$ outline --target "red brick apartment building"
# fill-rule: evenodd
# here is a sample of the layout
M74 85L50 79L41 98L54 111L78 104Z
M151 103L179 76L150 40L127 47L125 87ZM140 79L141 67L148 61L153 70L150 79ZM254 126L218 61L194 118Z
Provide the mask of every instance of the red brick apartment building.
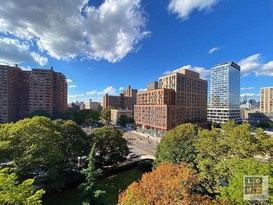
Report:
M25 118L29 113L34 111L40 109L47 111L51 116L56 117L64 110L67 108L67 86L66 77L61 73L56 72L51 68L50 70L44 69L33 69L30 71L23 71L17 66L0 65L0 123L10 122Z
M137 93L137 103L134 108L134 118L139 131L145 132L159 136L164 134L169 130L180 124L186 123L188 122L201 124L207 122L207 81L200 78L198 73L185 69L180 70L180 71L160 77L158 83L158 89Z

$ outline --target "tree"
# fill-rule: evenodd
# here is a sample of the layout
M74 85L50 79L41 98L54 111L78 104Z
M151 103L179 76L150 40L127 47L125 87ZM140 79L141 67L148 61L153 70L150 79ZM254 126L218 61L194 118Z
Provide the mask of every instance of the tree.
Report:
M118 118L118 123L123 126L125 126L128 122L129 124L129 118L125 115L121 115L119 119Z
M189 123L185 124L183 124L176 127L168 132L162 139L160 143L157 147L154 164L155 168L160 162L165 162L180 163L184 161L188 162L193 168L196 155L195 149L193 145L197 138L197 134L199 129L196 125L193 125Z
M37 109L39 110L36 110L28 114L28 117L31 118L35 116L42 116L50 118L50 117L49 113L45 110L41 109Z
M3 168L5 169L0 170L0 204L19 204L36 205L43 204L41 200L42 196L45 192L44 190L40 190L34 191L32 184L33 184L34 180L32 179L28 179L24 181L21 183L18 182L18 178L16 174L14 173L9 173L9 169L7 168Z
M87 181L81 184L81 188L83 188L85 196L88 196L89 200L91 201L103 194L104 192L100 190L96 190L96 181L98 176L101 176L101 171L100 169L96 169L95 164L95 150L96 144L93 144L92 148L89 154L89 157L87 158L88 164L87 168L84 169L80 172L85 176L86 180Z
M223 187L221 191L221 194L219 198L224 201L228 204L234 204L238 205L248 204L252 203L248 201L244 201L243 194L244 176L254 175L267 176L268 176L269 181L268 186L269 184L269 190L273 190L273 170L272 161L271 163L259 162L253 158L243 159L241 159L237 157L234 157L230 162L229 170L230 173L228 181L228 186ZM268 205L273 203L273 197L271 193L269 193L269 200L264 202L264 205L268 204Z
M273 144L273 140L260 129L257 130L255 134L251 134L251 126L248 124L237 125L232 121L222 124L222 129L202 130L199 132L197 141L194 145L197 153L196 163L200 173L200 178L207 191L213 194L220 194L223 187L223 184L228 182L230 174L230 166L234 166L231 163L233 158L246 159L258 156L262 157L271 156L272 158Z
M76 165L78 157L83 156L87 156L89 152L91 145L91 138L87 136L87 134L74 122L70 120L64 122L60 120L53 121L56 126L56 128L60 133L62 137L61 146L64 156L64 161L68 163L72 163L72 168Z
M101 128L94 129L90 135L92 142L92 143L96 143L96 155L97 163L100 167L104 165L108 165L113 164L119 161L123 160L124 156L128 155L129 151L126 140L122 137L124 135L121 131L110 126L105 126Z
M36 176L42 173L47 175L47 188L57 188L63 186L60 176L63 163L64 160L61 145L62 138L61 134L56 131L55 126L49 118L37 116L30 119L28 118L8 125L0 127L0 137L3 133L2 142L2 150L4 146L5 158L12 160L16 168L16 172L22 177Z
M101 114L101 118L107 121L111 121L111 109L114 109L110 106L106 108L104 108L102 109Z
M159 205L192 204L206 204L208 205L216 203L209 196L203 196L195 192L195 186L198 182L197 177L193 170L190 169L186 162L178 164L164 163L160 163L154 171L149 173L144 174L140 182L135 182L130 185L124 192L120 194L119 199L118 205L129 205L133 204L140 205ZM216 204L221 204L219 202Z

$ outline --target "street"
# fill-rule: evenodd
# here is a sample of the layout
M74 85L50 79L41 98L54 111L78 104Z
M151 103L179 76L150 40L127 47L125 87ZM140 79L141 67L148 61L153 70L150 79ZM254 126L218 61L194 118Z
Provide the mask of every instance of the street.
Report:
M142 135L137 133L134 131L126 131L123 136L128 142L128 146L130 150L130 152L134 153L140 156L152 158L154 158L154 155L156 151L156 147L158 142L156 140L148 138Z

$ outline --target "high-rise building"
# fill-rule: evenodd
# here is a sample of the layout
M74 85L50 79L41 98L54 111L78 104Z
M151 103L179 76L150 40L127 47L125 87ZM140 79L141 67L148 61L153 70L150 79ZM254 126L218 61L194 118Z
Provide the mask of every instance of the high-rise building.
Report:
M260 112L268 114L273 113L273 87L265 87L260 89Z
M157 89L137 93L137 105L135 105L134 114L136 124L139 130L153 134L160 135L164 134L169 130L180 124L189 122L203 124L207 119L207 81L200 78L198 73L185 69L178 70L180 71L160 77L158 83L159 88Z
M24 71L17 67L8 66L0 65L0 123L7 122L16 121L23 118L27 117L28 113L32 112L36 110L44 110L48 112L51 116L56 117L64 110L67 108L67 87L66 78L63 74L59 73L53 71L53 69L48 70L44 69L33 69L30 71Z
M106 108L110 106L114 108L126 109L133 110L136 103L137 97L137 91L136 89L132 89L131 86L128 86L126 90L118 96L111 96L107 94L104 95L103 100L103 108Z
M237 123L241 122L240 103L240 66L233 62L224 62L226 63L219 64L215 66L211 69L210 102L208 109L208 120L217 123L224 123L229 120L233 120Z
M7 122L16 121L21 118L24 114L23 110L27 109L27 105L26 100L28 94L25 92L25 82L24 75L23 71L16 66L0 65L0 123Z

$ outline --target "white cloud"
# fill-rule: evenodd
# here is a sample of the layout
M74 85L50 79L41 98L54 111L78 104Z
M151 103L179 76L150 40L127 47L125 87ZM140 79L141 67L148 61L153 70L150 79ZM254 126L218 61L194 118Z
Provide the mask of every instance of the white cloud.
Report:
M17 64L29 62L36 62L40 65L43 66L47 64L48 60L45 56L41 56L41 55L35 52L30 52L30 47L28 43L24 41L19 41L18 39L3 37L5 38L0 38L0 61L9 64Z
M110 86L106 88L102 91L101 92L97 92L98 95L108 94L111 95L116 95L116 89L114 87Z
M210 54L211 54L219 50L219 47L215 47L211 49L207 52Z
M253 90L255 88L253 87L244 87L240 88L240 90Z
M138 90L140 92L149 90L146 88L142 89L142 88Z
M76 88L78 86L76 85L69 85L69 88Z
M260 95L261 94L253 93L244 93L239 96L241 97L246 97L244 96L249 97L259 97Z
M257 70L256 73L257 76L265 75L268 76L273 76L273 61L271 61L267 63L262 66L261 69Z
M177 14L180 19L185 20L189 17L190 13L194 11L195 10L201 11L203 10L207 11L211 10L214 5L220 1L218 0L171 0L169 6L168 5L168 10L172 13Z
M172 70L170 70L163 73L165 75L172 73L178 72L179 71L183 69L188 69L196 72L200 74L200 78L206 79L208 78L210 74L210 70L208 70L202 67L193 67L190 65L186 65L188 66L184 66L175 70L170 71Z
M69 0L65 1L47 0L27 0L23 1L19 0L5 1L1 2L0 13L0 32L4 35L9 35L26 42L30 45L39 48L40 52L45 52L50 56L59 60L70 60L79 57L83 59L95 59L97 60L104 59L110 62L116 62L122 59L129 53L135 50L137 44L144 38L150 35L146 28L146 18L141 4L141 0L105 0L99 7L95 7L88 4L89 0ZM31 56L39 63L45 63L46 59L41 59L41 56ZM2 49L1 45L2 53L6 53Z
M124 90L124 87L120 87L119 90Z
M260 58L261 54L255 54L251 56L250 56L239 61L238 64L239 64L241 68L241 72L244 73L248 73L253 71L261 67L262 65L260 61Z
M97 91L95 90L90 91L86 92L87 95L92 95L97 94Z
M72 83L72 79L67 79L67 81L66 79L67 83Z
M48 65L48 59L45 57L40 55L40 54L33 52L30 53L30 54L36 62L40 64L42 66L46 65L47 63Z
M263 76L261 75L268 76L273 76L273 61L272 61L265 63L263 62L261 58L261 54L255 54L253 55L252 55L239 61L238 63L241 67L241 71L243 74L245 76L251 73L255 73L256 76Z
M77 94L75 95L68 95L68 98L72 98L83 97L85 95L83 94Z

